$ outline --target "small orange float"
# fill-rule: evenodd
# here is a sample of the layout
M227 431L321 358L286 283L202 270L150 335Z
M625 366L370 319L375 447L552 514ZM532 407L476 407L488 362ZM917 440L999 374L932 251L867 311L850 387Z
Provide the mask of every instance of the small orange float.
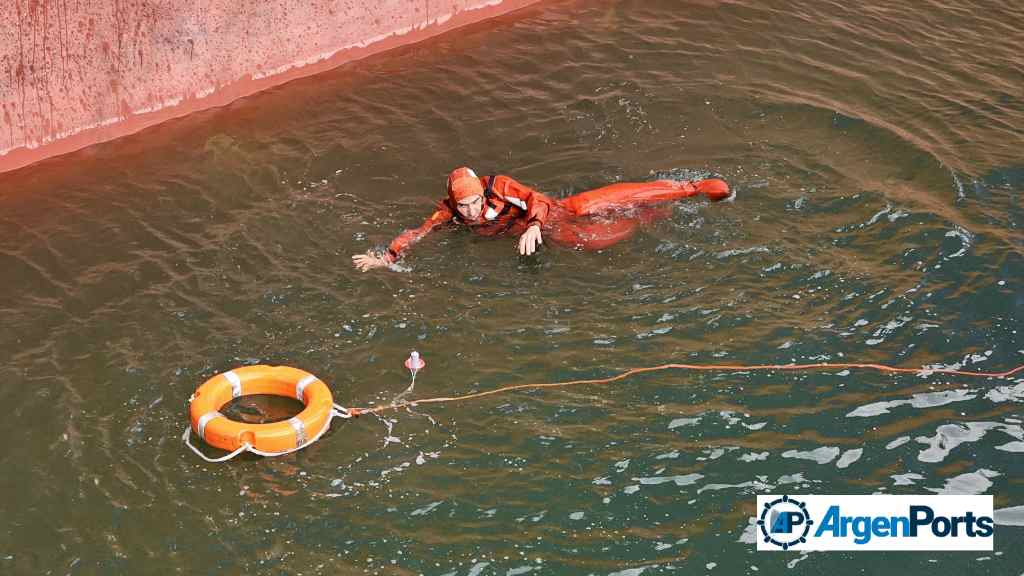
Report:
M197 389L190 399L190 412L191 424L182 438L190 448L206 460L216 462L227 460L244 451L266 456L276 456L296 451L318 440L327 430L333 417L349 417L348 411L334 404L331 392L327 385L317 377L303 370L285 366L254 365L234 369L210 378ZM299 414L285 421L261 424L253 424L231 420L218 411L233 398L256 394L265 394L293 397L303 402L306 406ZM192 431L208 444L230 452L226 457L213 459L206 457L188 441Z

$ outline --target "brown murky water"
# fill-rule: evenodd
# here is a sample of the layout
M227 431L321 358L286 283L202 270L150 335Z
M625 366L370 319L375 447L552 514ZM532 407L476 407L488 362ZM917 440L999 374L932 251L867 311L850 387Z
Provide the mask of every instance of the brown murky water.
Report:
M510 384L610 375L624 368L668 362L865 361L1002 371L1023 362L1024 80L1024 10L1012 2L879 2L846 7L837 3L554 1L86 151L0 177L0 399L0 463L0 574L533 574L804 573L897 570L907 574L1019 572L1022 539L1024 380L893 377L873 373L763 374L653 373L612 386L523 393L342 422L313 447L279 460L242 456L227 464L207 465L181 445L188 396L208 376L252 362L295 365L323 377L343 405L388 402L409 384L402 360L416 348L429 363L417 379L416 396L453 395ZM632 240L596 254L549 247L532 259L515 256L514 241L438 232L414 248L401 271L355 272L348 259L426 217L452 166L506 173L557 197L615 181L718 173L739 193L733 203L688 202ZM751 543L755 493L990 493L1001 512L994 553L898 554L758 554ZM289 405L242 406L251 415L288 415Z

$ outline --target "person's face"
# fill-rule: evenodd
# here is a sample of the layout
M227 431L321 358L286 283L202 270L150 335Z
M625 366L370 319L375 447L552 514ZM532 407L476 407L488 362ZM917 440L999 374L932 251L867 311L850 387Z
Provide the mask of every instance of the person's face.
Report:
M475 195L464 199L457 203L457 209L462 217L467 220L476 220L481 214L483 206L483 196L479 195Z

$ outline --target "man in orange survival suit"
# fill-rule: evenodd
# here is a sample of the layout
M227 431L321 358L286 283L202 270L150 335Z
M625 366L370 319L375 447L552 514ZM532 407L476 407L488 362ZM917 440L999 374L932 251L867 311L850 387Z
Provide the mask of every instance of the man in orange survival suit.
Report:
M467 226L480 235L519 234L518 250L521 255L532 255L543 241L544 234L563 244L586 249L601 249L632 235L639 224L666 215L663 211L650 210L651 205L705 193L713 202L729 197L729 186L721 179L707 179L694 182L667 180L639 183L618 183L582 193L557 201L504 175L478 177L470 168L462 167L451 172L447 181L447 198L441 201L437 210L418 228L406 230L391 242L386 252L377 254L373 250L352 256L354 265L361 271L387 266L397 261L405 250L438 226L451 222ZM610 214L637 208L643 213L616 220L596 221L589 217Z

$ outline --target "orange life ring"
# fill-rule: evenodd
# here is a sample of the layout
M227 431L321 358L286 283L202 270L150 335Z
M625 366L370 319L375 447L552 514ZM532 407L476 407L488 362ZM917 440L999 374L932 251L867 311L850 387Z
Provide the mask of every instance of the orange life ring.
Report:
M293 367L281 366L254 365L234 369L210 378L197 389L190 400L191 429L208 444L227 451L235 451L247 445L252 452L271 454L294 451L318 439L329 426L334 406L331 391L325 383L310 373ZM285 421L263 424L252 424L231 420L219 412L220 408L233 399L242 395L266 394L293 397L303 402L305 407L299 414Z

